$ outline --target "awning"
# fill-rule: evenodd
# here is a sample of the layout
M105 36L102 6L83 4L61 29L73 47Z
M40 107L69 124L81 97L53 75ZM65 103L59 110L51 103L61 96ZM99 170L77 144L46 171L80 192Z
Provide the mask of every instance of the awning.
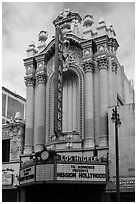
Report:
M119 182L120 186L120 192L134 192L135 190L135 180L123 180ZM113 193L114 192L115 194L116 190L116 182L114 181L109 181L106 186L106 193Z

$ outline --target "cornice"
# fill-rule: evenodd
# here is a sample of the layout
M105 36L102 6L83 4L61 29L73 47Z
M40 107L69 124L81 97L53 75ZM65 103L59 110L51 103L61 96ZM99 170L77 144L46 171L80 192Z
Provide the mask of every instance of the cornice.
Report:
M94 38L94 40L97 45L101 44L105 42L108 42L109 38L108 35L105 35L101 36Z
M24 63L24 65L25 67L33 64L34 66L36 63L34 55L33 57L28 57L30 58L23 59Z
M102 36L94 38L94 40L97 46L104 44L105 44L109 47L110 46L115 48L116 51L117 49L119 46L119 45L116 39L111 37L111 38L107 35L103 35L105 36Z
M93 39L85 39L87 40L83 40L81 43L81 45L83 49L89 47L93 45Z

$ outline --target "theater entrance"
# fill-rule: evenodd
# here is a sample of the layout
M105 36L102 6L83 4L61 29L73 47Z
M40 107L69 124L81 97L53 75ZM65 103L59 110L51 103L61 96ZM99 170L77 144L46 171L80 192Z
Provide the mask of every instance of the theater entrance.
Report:
M19 201L34 202L90 202L99 202L104 201L105 189L105 185L99 185L93 184L95 185L87 184L61 184L63 183L57 184L42 184L38 185L27 186L23 189L20 192L23 190L24 190L24 198L23 198Z

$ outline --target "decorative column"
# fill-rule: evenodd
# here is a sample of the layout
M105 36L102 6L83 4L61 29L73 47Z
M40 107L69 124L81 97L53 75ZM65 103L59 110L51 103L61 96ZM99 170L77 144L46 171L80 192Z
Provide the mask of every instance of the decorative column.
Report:
M114 105L113 102L113 84L112 69L111 56L109 56L108 59L108 104L109 106L113 106Z
M113 106L116 106L117 104L117 88L116 77L118 66L116 61L113 57L111 61L112 67L112 72L113 86Z
M99 92L100 94L99 88L100 90L99 83L99 70L97 66L97 62L95 60L94 62L94 88L93 86L94 90L94 98L93 96L94 100L94 129L95 145L97 146L99 145L100 129L100 103L99 96L100 98Z
M97 59L99 71L100 87L100 132L99 145L100 147L105 146L107 146L108 142L108 118L107 114L108 106L108 60L106 56L101 56Z
M45 137L46 115L46 88L47 76L47 72L45 66L45 57L44 55L40 55L36 57L37 64L36 75L36 80L35 97L35 118L34 125L35 123L34 134L34 151L37 152L41 151L44 147L45 141Z
M93 75L94 65L92 61L85 61L84 64L84 68L83 68L85 72L85 136L84 147L87 148L94 147L94 118L93 101Z
M25 60L24 59L25 63L24 64L26 68L26 76L24 77L25 79L25 84L27 88L26 91L26 112L25 132L25 143L24 154L31 154L33 150L33 144L34 126L34 94L35 76L35 71L36 63L34 59L35 58L29 58Z
M116 82L117 67L116 56L116 51L119 45L118 44L116 40L117 39L109 38L108 45L108 53L109 51L108 58L109 63L108 76L108 84L109 88L108 86L109 96L109 106L116 106L117 104Z

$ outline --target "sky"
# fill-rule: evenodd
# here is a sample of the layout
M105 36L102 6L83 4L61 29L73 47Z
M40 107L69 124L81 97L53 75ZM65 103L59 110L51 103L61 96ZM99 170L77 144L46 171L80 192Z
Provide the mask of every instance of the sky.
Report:
M103 16L106 22L110 22L113 26L116 33L116 38L119 44L119 47L117 53L117 57L121 65L123 65L128 79L135 79L135 2L69 2L3 2L2 5L2 85L14 92L26 98L26 88L24 83L25 69L23 61L26 57L26 50L31 41L35 42L36 47L38 44L38 35L41 30L47 31L49 35L48 41L50 41L51 37L54 36L54 27L53 22L56 18L65 8L69 8L70 11L79 13L82 19L88 14L93 15L94 25L97 25L100 18Z

